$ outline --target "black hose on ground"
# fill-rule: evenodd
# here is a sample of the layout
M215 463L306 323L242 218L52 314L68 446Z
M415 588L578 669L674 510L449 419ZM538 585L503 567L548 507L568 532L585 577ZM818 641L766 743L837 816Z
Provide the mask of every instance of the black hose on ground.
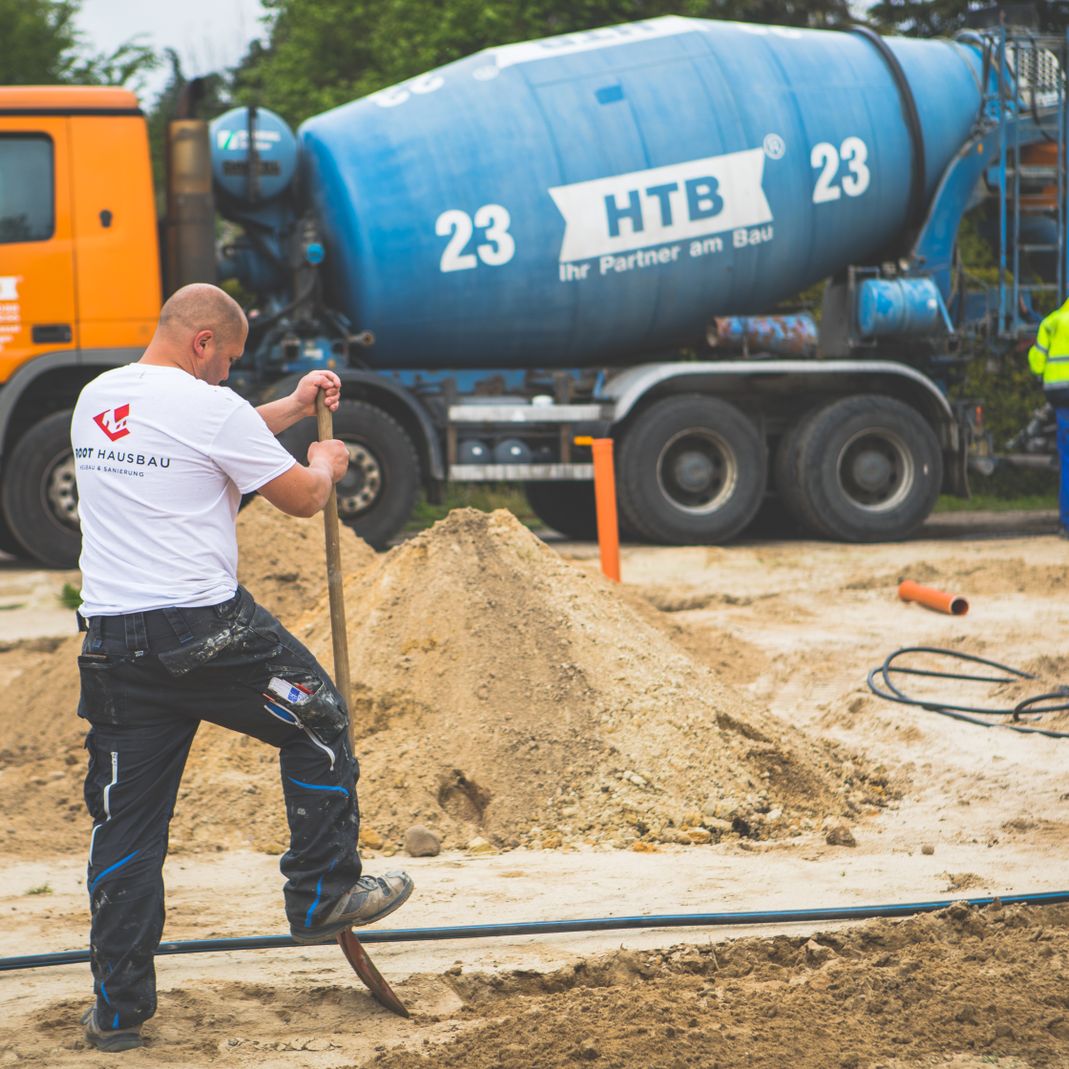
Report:
M1011 707L986 707L957 704L929 698L914 698L902 691L891 679L891 674L908 675L996 684L1005 684L1036 678L1033 674L992 660L954 650L934 647L913 646L899 648L890 654L881 665L868 673L867 682L872 693L881 699L920 708L984 727L1000 726L1022 733L1043 735L1054 738L1069 738L1069 733L1035 726L1020 721L1023 714L1037 717L1047 713L1069 710L1069 687L1028 697ZM901 657L909 654L926 654L945 657L984 666L1007 674L1001 675L978 675L899 666L895 662ZM1005 723L1002 719L986 720L981 717L1011 718L1012 723ZM1035 708L1041 702L1053 702L1041 708ZM882 682L884 690L875 682L878 676Z
M1047 905L1069 903L1069 890L1061 891L883 905L697 914L679 914L524 922L404 929L373 929L359 931L359 939L364 944L548 935L582 932L685 927L717 927L906 917L940 910L959 903L976 907L994 905ZM161 942L155 956L302 947L287 935L267 936ZM0 972L85 963L91 959L88 949L17 957L0 958Z

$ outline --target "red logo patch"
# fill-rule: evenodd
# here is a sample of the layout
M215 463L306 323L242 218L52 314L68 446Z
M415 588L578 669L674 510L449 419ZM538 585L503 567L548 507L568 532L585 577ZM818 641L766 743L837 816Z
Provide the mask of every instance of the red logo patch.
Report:
M115 441L131 433L126 424L130 411L130 404L126 403L111 410L105 410L92 418L95 423L111 441Z

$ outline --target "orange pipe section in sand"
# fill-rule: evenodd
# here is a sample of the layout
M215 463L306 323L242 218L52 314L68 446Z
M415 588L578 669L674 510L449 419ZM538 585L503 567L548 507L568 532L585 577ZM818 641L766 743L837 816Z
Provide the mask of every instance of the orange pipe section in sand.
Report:
M601 569L607 577L617 582L621 580L620 567L619 540L613 456L613 439L582 436L575 439L576 445L590 445L593 454L594 480L597 526Z
M916 602L936 611L955 616L965 615L969 608L968 601L962 596L948 593L923 585L911 580L903 580L898 587L898 594L901 600L909 602Z

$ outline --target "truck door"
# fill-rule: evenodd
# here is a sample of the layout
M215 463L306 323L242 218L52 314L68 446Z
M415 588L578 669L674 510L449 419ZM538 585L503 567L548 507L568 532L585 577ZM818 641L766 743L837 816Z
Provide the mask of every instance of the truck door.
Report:
M146 123L140 114L110 114L106 115L75 115L70 119L69 144L76 178L72 192L72 227L77 249L74 267L79 327L79 343L83 350L131 348L143 350L152 337L161 302L157 225Z
M43 353L76 347L73 243L71 230L67 119L60 117L0 116L0 382L6 382L21 365Z

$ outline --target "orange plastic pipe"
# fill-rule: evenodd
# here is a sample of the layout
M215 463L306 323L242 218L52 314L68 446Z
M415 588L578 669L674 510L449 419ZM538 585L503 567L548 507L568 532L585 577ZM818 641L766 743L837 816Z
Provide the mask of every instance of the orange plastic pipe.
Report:
M898 587L898 594L901 600L908 602L916 602L936 611L951 615L961 616L966 614L970 606L964 597L925 586L911 580L903 580Z
M613 456L613 439L607 438L576 437L576 445L590 445L593 455L596 514L601 571L610 579L619 582L621 578L620 570L619 540Z

